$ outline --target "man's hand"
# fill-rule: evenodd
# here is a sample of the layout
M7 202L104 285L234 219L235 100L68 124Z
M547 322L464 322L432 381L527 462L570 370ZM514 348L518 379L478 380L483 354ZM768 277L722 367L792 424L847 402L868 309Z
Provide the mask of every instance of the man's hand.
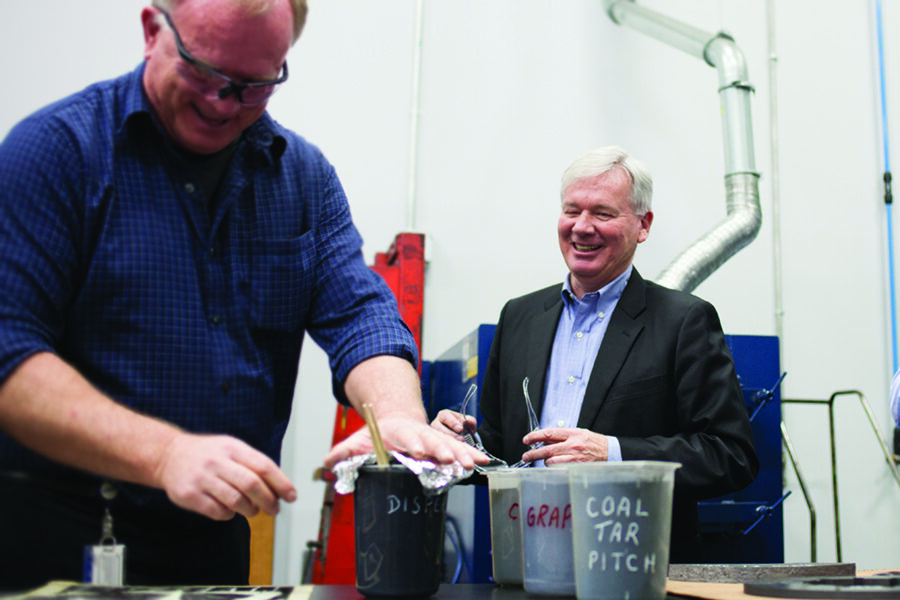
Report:
M470 431L474 431L477 427L477 421L472 415L464 415L458 412L447 409L442 409L431 423L432 428L461 441L465 432L465 427L464 423L467 422Z
M523 438L523 442L528 445L543 442L544 444L541 448L529 450L523 456L524 460L529 461L544 460L545 464L552 464L570 462L608 461L608 442L606 436L583 429L577 428L547 428L531 432Z
M416 418L403 416L387 416L377 420L382 439L387 450L395 450L416 459L424 459L444 464L459 462L465 469L473 469L475 464L487 464L488 458L481 452L461 441L461 436L450 436ZM371 452L373 448L368 428L364 427L333 448L326 457L324 463L327 468L332 468L335 464L352 456Z
M261 510L271 514L278 513L279 500L294 501L296 490L283 472L266 456L243 442L229 436L199 435L188 433L170 424L128 409L97 390L74 369L51 352L43 352L26 359L0 388L0 428L25 445L51 459L101 476L163 489L176 505L223 521L238 513L251 517Z
M174 438L159 462L155 476L172 502L183 508L194 511L216 520L228 520L238 513L248 517L255 516L260 510L273 516L279 512L279 500L293 502L298 494L287 477L269 457L237 439L222 435L201 435L181 433Z
M417 372L408 361L393 356L381 355L367 359L355 366L348 375L344 385L346 395L358 413L363 414L362 407L367 404L372 407L386 450L395 450L416 459L424 459L439 463L447 464L457 461L466 469L473 469L475 464L486 464L490 461L485 455L460 440L444 434L429 426L421 395L421 388ZM325 459L325 466L330 469L339 462L355 455L371 452L373 448L368 428L364 427L331 449Z

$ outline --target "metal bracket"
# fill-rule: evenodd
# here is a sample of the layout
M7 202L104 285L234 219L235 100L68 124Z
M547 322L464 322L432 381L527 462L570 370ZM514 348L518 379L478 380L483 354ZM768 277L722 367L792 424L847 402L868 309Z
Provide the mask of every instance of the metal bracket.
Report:
M756 521L743 531L743 535L746 535L761 522L771 516L775 508L783 502L791 493L791 491L787 491L782 497L770 506L762 505L756 509L760 516Z

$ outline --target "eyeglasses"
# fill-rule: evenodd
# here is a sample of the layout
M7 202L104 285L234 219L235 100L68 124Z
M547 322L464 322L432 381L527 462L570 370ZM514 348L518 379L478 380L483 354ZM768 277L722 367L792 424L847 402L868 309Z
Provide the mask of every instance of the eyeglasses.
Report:
M177 70L182 77L189 86L209 99L224 99L233 94L241 105L248 106L253 106L261 104L268 100L276 90L277 86L288 79L288 70L287 61L283 62L281 75L275 79L258 82L237 82L193 56L186 50L169 14L161 9L157 9L164 17L173 34L178 53L185 64L179 63Z

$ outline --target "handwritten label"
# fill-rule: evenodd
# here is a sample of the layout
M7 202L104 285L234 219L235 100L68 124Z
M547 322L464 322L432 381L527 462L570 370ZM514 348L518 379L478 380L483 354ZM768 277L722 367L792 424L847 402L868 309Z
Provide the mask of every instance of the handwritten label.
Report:
M644 498L618 494L601 496L588 496L583 505L584 512L592 524L596 544L588 551L587 566L589 570L641 573L655 573L657 568L658 534L658 524L652 520Z
M538 506L529 507L526 513L526 522L529 527L537 527L565 529L571 520L572 516L571 504L567 504L563 507L557 506L551 506L547 504L542 504Z
M422 513L435 512L443 508L443 502L447 496L443 495L436 497L427 497L419 495L410 497L403 497L392 494L387 496L387 514L391 515L398 513L416 515Z
M588 495L581 498L580 505L591 527L593 541L582 548L587 554L585 563L589 571L651 575L666 566L667 560L662 553L668 540L668 524L659 522L659 518L654 518L656 495L650 490L655 486L618 486L609 493L602 495ZM660 540L664 533L666 540Z

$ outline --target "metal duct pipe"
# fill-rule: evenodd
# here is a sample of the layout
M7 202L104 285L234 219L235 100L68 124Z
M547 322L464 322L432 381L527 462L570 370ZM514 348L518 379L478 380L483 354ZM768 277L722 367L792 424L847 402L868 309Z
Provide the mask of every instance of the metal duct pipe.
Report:
M748 81L745 59L732 38L724 33L710 34L635 4L633 0L606 0L607 13L615 23L629 26L705 61L718 71L725 163L726 219L684 251L656 278L657 282L670 288L692 291L727 260L755 239L761 225L761 213L758 188L759 175L755 167L750 101L753 89Z

